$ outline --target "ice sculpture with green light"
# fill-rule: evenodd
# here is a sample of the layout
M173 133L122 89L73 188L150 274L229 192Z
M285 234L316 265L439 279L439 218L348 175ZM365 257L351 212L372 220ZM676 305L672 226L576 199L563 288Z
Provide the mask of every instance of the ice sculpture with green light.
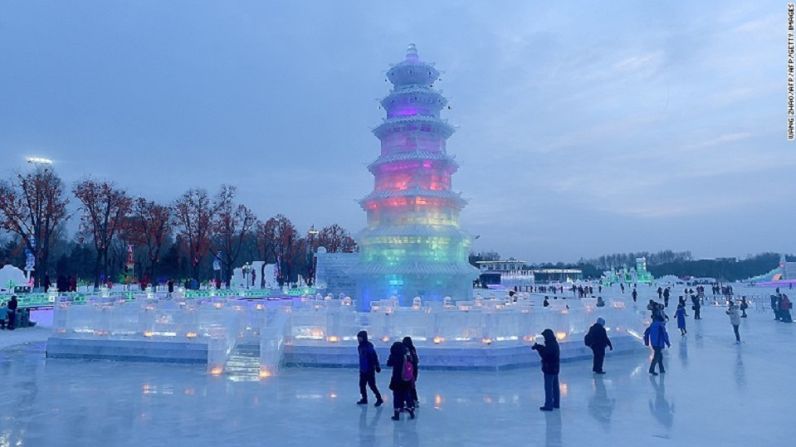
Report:
M453 127L440 118L440 112L448 102L433 85L440 75L433 65L420 60L414 45L410 45L405 60L391 67L386 74L394 89L380 102L386 112L386 118L373 132L381 142L380 156L368 168L375 178L374 190L359 202L367 214L367 227L359 234L360 257L352 272L357 284L357 297L360 310L368 310L372 301L397 297L401 305L410 305L413 298L418 295L425 301L441 301L446 295L456 300L472 298L472 281L478 277L478 271L468 263L470 239L459 227L459 214L466 202L451 189L451 177L459 165L446 153L446 141L454 132Z

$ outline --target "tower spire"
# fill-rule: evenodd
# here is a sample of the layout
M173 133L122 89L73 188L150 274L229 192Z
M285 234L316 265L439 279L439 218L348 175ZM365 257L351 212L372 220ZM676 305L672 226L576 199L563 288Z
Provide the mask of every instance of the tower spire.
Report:
M410 43L408 46L406 54L406 60L409 61L415 62L419 60L419 57L417 51L416 46L414 43Z

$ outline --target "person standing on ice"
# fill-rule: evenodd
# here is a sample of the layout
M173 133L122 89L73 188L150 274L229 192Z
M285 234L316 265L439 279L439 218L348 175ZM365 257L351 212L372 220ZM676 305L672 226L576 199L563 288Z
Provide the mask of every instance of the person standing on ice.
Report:
M792 304L787 295L782 294L779 301L781 321L783 322L790 323L792 322L792 318L791 314Z
M726 314L729 316L730 322L733 327L734 332L736 340L736 343L740 344L741 341L739 333L740 317L738 309L733 300L729 300L729 305Z
M540 411L551 411L560 407L560 390L559 386L560 352L559 346L554 333L551 329L545 329L542 333L545 344L543 345L536 343L531 348L537 351L541 358L541 363L544 380L545 402Z
M686 327L686 322L685 317L687 316L685 308L685 304L684 300L681 300L678 305L675 314L677 321L677 326L680 331L682 336L686 335L687 332Z
M659 375L655 371L656 363L659 367L659 370L662 375L665 371L662 360L662 350L666 347L670 347L669 337L664 324L663 319L659 317L655 317L650 326L644 331L644 342L646 346L651 346L653 350L653 357L650 365L649 372L652 375Z
M697 320L701 320L700 309L701 311L701 303L697 295L693 295L691 296L692 304L692 309L694 312L694 319Z
M414 373L412 364L412 360L405 345L400 342L394 342L390 350L390 355L387 362L387 366L392 367L392 373L389 387L393 393L393 402L394 414L391 419L395 421L400 420L400 412L404 410L409 413L411 419L415 419L414 408L414 404L411 398L411 390Z
M770 296L771 307L774 313L775 319L777 321L781 320L780 311L780 296L778 292L776 292L778 293Z
M748 303L745 296L742 296L740 306L741 314L741 318L747 318L747 315L746 310L749 308Z
M413 367L413 378L411 386L410 399L413 403L413 407L417 408L419 405L419 401L416 386L418 375L419 358L411 337L407 336L403 338L402 342L406 348L411 359Z
M636 289L635 287L632 291L632 299L635 304L637 302L637 298L638 294Z
M370 387L376 398L375 406L380 407L383 403L382 397L376 385L375 374L381 372L378 356L371 342L369 342L367 332L363 330L356 335L359 343L358 347L359 361L359 386L361 398L357 403L359 405L367 405L368 402L366 389L366 385Z
M596 320L596 323L589 328L584 341L586 346L590 347L593 353L593 373L602 375L605 374L603 367L606 347L613 349L612 343L608 337L605 327L605 320L601 317Z

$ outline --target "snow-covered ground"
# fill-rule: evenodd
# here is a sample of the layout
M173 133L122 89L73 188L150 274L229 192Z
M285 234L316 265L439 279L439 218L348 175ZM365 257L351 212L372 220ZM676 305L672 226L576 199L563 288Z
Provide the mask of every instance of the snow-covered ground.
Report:
M741 325L742 345L735 345L729 320L720 308L706 307L701 323L688 319L689 335L681 337L671 322L669 326L673 347L665 353L666 375L653 379L646 373L649 357L643 353L609 357L606 362L607 376L594 378L588 360L561 365L562 410L546 414L537 410L542 401L541 372L535 368L503 372L421 371L419 385L421 405L416 421L391 422L390 402L382 409L354 405L358 397L356 371L348 369L285 369L280 376L260 381L242 381L235 377L210 377L202 366L45 359L43 342L0 348L0 445L48 446L235 445L305 446L532 445L596 446L603 445L672 445L773 446L790 445L796 437L793 408L796 391L793 372L796 367L795 325L775 322L770 312L754 311ZM378 378L381 389L387 394L388 374L385 370ZM0 341L10 334L0 330Z

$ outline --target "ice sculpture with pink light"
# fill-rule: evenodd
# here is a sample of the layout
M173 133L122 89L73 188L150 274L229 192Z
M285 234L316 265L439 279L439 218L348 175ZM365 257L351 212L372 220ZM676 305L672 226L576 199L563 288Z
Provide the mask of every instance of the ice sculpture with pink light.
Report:
M472 281L478 277L478 271L468 263L470 239L459 227L459 214L465 203L458 193L453 192L451 178L459 166L446 151L446 141L454 132L454 128L439 116L447 101L433 85L441 73L431 64L420 60L415 45L410 44L404 60L388 69L387 77L394 87L381 102L387 117L373 132L381 143L381 154L368 168L375 178L374 190L359 202L367 214L367 226L359 236L360 258L351 272L356 281L356 296L359 310L369 310L371 302L393 297L402 305L409 305L416 295L427 301L441 301L447 295L456 300L472 297Z

